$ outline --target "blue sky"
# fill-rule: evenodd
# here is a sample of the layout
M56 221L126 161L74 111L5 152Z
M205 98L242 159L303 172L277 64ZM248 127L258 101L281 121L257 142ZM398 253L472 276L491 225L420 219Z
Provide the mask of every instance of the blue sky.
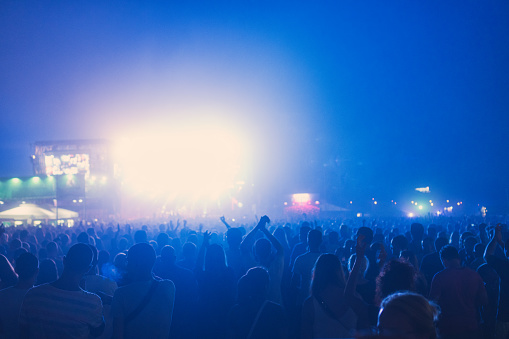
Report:
M350 195L389 197L422 185L459 198L494 202L506 199L509 186L509 169L507 132L509 125L509 2L501 1L368 1L292 2L67 2L1 1L0 13L0 176L31 175L30 143L40 140L86 138L108 138L138 126L147 126L185 119L225 121L249 136L258 147L252 155L260 166L253 169L261 186L281 192L302 191L324 191L334 200L343 191Z

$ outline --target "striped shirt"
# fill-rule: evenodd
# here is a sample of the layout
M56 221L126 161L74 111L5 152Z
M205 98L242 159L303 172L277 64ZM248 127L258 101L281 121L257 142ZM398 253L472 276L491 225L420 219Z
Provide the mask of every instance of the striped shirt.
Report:
M44 284L33 288L28 291L23 301L20 314L20 326L26 328L29 334L29 338L88 338L91 328L97 328L104 324L101 299L97 295L82 290L76 291L71 291L59 289L49 284Z

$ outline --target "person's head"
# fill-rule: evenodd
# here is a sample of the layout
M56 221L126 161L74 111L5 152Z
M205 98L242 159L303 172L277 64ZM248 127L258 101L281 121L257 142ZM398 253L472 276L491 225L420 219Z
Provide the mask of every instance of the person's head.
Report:
M128 274L132 277L140 277L145 278L151 275L152 269L155 263L156 259L156 254L154 249L149 243L144 242L133 245L128 251L127 258L127 268Z
M485 246L481 243L477 243L474 248L474 254L475 258L483 258L484 253L485 249Z
M372 243L374 235L372 229L362 226L364 227L360 227L357 231L357 238L359 235L363 235L364 237L364 241L368 246Z
M46 246L47 252L48 257L53 258L54 258L58 256L58 247L57 243L53 242L49 242Z
M205 258L205 270L211 272L224 270L226 267L226 258L224 250L219 244L212 244L208 246Z
M37 280L36 285L39 285L52 282L58 279L58 271L55 262L51 259L43 259L45 260L40 261L39 268L39 272L37 276Z
M424 233L424 228L422 224L418 223L412 223L411 226L411 232L412 240L419 241L421 241L423 237Z
M157 237L157 242L158 248L162 249L164 246L169 245L170 241L170 238L168 234L164 233L160 233Z
M89 236L86 232L82 232L78 235L77 240L78 243L88 244L89 242Z
M266 239L265 238L261 238L257 240L256 241L254 245L254 252L259 261L263 262L267 260L270 258L272 249L270 242Z
M139 230L134 233L134 240L135 244L143 243L147 243L148 241L147 236L147 232L144 230Z
M120 270L126 270L127 266L127 256L125 253L121 252L114 257L113 263L116 268Z
M427 236L432 239L434 240L436 238L437 234L437 229L436 225L432 224L428 226L427 231Z
M311 229L309 223L310 222L305 221L304 223L303 221L301 228L300 226L299 234L299 238L300 242L305 243L307 242L307 238L308 234Z
M457 249L451 245L447 245L442 248L440 252L440 257L443 264L445 268L459 266L460 264L460 257Z
M313 275L311 285L311 295L319 295L326 287L330 286L334 286L344 288L346 284L345 279L344 272L340 261L338 257L332 254L322 254L317 260L313 269Z
M35 279L38 272L39 264L38 260L33 254L29 253L24 253L19 256L15 262L15 270L18 275L20 281L26 281L31 279Z
M441 249L445 246L449 244L449 242L447 238L443 237L437 237L434 243L435 251L439 253Z
M348 225L342 224L340 227L340 232L341 238L345 239L350 237L350 229Z
M419 294L408 292L399 292L390 295L382 301L378 319L378 330L381 335L396 339L437 339L435 324L439 313L438 307L431 303L425 298Z
M308 245L310 250L313 251L319 250L320 246L322 242L322 233L318 230L314 229L309 231L307 238Z
M161 261L165 263L167 263L171 265L175 264L176 260L176 255L175 250L172 246L168 245L165 245L161 250Z
M267 294L270 280L269 275L266 269L261 267L254 267L249 269L245 275L241 277L238 283L238 300L239 304L246 304L258 301L259 302L266 299Z
M14 251L22 246L22 242L18 239L14 238L9 243L9 249L10 251Z
M391 244L391 248L394 255L399 257L400 252L407 249L408 247L408 242L407 238L403 235L397 235L392 239Z
M465 238L464 241L464 246L465 250L469 253L471 253L475 250L474 249L475 246L478 242L476 238L472 236Z
M226 238L228 245L230 249L235 249L239 248L240 244L242 241L242 232L239 228L235 227L232 227L227 230L226 234Z
M190 260L194 259L196 256L196 252L197 248L195 244L192 242L187 242L183 245L182 250L182 254L185 259Z
M408 250L403 250L405 251L401 251L400 255L400 259L409 263L413 265L415 269L418 269L418 261L417 257L412 251Z
M413 291L415 287L415 280L416 272L414 268L410 263L398 260L390 260L383 268L376 280L376 288L377 300L380 301L391 294L400 291Z
M81 275L85 274L86 272L90 270L94 257L92 250L88 244L81 243L77 243L70 248L67 254L63 257L64 271L72 274Z

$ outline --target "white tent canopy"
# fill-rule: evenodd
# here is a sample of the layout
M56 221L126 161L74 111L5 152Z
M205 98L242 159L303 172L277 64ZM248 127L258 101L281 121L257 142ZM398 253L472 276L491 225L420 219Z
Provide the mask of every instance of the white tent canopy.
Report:
M52 208L52 210L45 209L35 204L22 204L17 207L1 212L0 213L0 220L35 220L56 219L56 208ZM78 213L65 209L58 208L58 219L70 219L78 217Z

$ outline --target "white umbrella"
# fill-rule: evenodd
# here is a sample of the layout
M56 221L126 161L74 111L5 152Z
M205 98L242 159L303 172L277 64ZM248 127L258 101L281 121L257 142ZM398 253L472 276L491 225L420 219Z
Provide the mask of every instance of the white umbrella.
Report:
M38 206L34 204L22 204L17 207L1 212L0 213L0 219L16 220L39 219L53 219L56 217L54 212L51 211Z

